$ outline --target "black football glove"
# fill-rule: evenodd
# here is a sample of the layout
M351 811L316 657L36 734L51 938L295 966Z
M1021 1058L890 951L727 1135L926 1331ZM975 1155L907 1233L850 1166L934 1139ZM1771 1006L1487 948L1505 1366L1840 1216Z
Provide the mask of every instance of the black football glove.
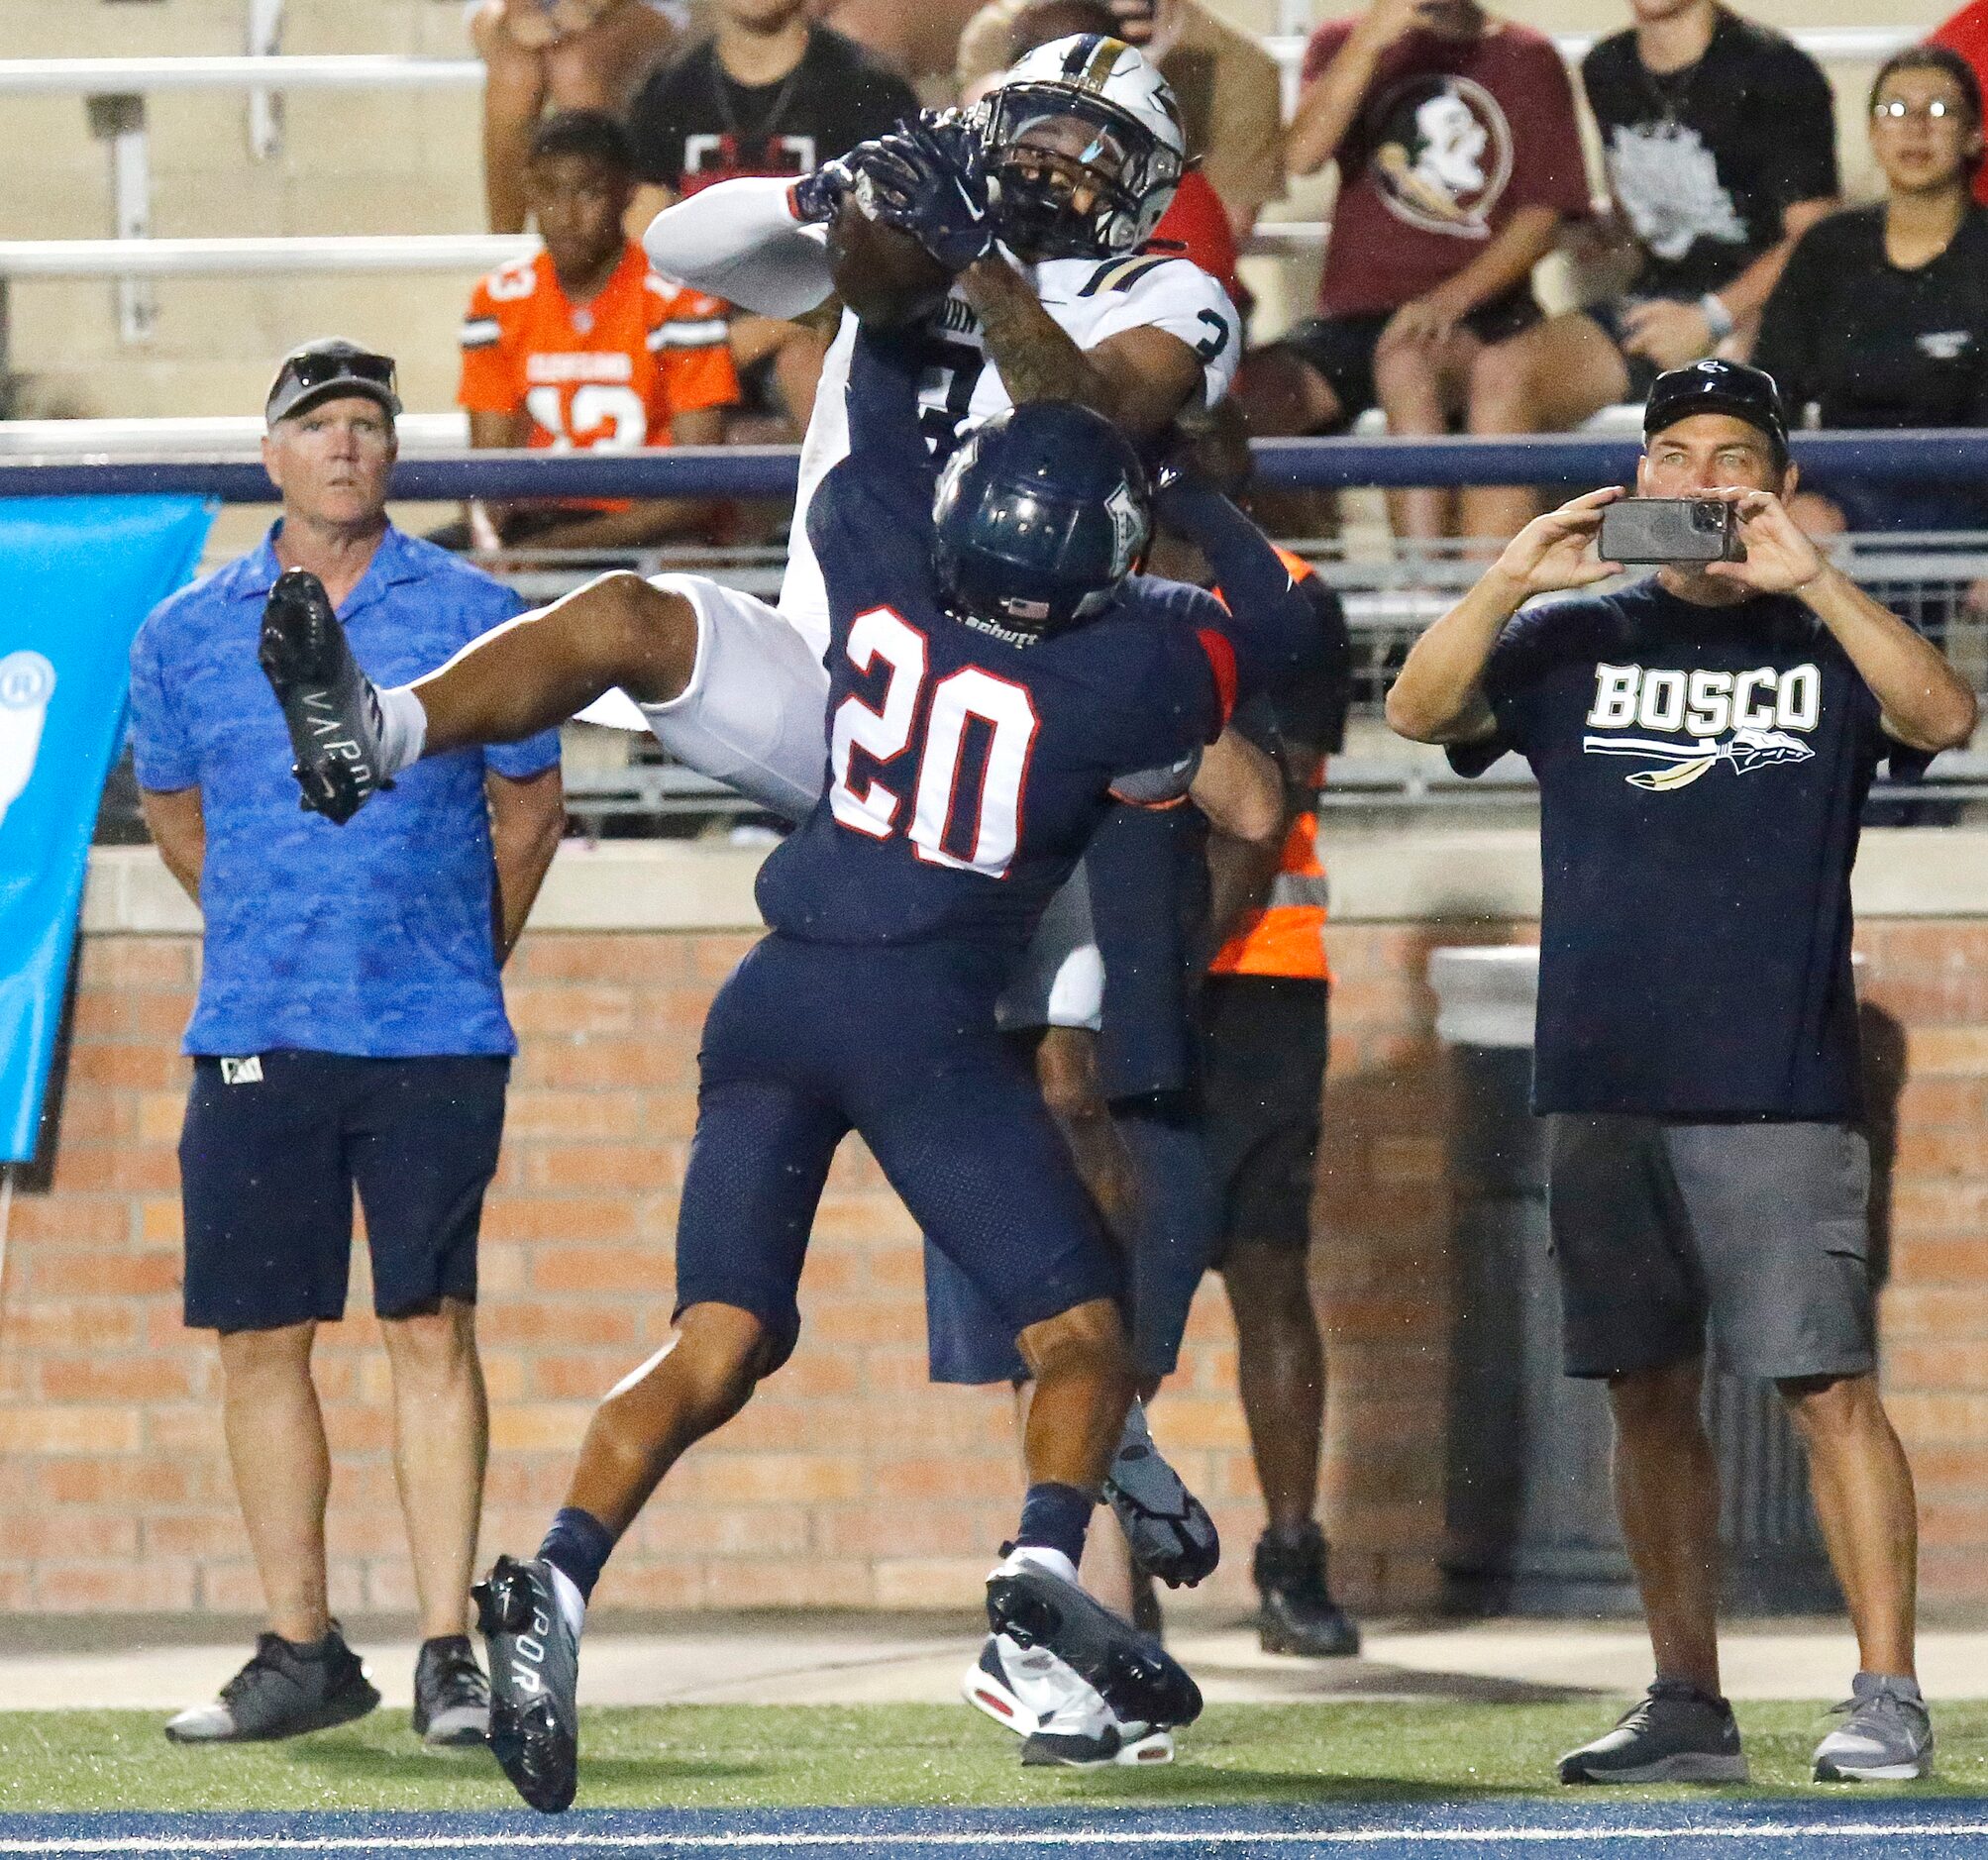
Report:
M793 183L788 195L796 220L804 224L825 224L833 220L856 183L854 171L843 158L825 162Z
M987 255L995 241L991 187L978 137L962 121L950 116L928 116L857 148L845 158L855 171L854 199L866 217L908 234L948 272L957 273Z

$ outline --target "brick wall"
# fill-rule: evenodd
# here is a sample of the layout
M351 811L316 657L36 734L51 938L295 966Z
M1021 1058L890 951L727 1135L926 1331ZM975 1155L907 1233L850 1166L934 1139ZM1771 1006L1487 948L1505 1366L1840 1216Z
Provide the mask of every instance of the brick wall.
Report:
M179 1328L175 1155L184 1074L173 1048L189 1004L196 945L172 936L86 938L53 1191L16 1194L0 1308L0 1610L254 1609L258 1604L221 1448L211 1343ZM872 1163L851 1148L832 1177L804 1286L802 1349L742 1418L687 1460L611 1568L602 1599L633 1606L786 1604L967 1605L1011 1513L1018 1478L1004 1397L925 1386L918 1257L911 1230ZM510 1548L536 1541L593 1400L664 1337L675 1196L692 1117L694 1034L710 991L749 940L741 935L535 933L514 964L510 1002L522 1038L505 1152L485 1222L482 1322L494 1432L486 1543ZM1438 944L1517 940L1528 925L1343 925L1337 932L1329 1129L1314 1286L1331 1341L1326 1515L1348 1597L1364 1607L1415 1605L1436 1596L1441 1534L1449 1306L1443 1072L1421 975ZM1872 921L1863 930L1866 999L1903 1028L1905 1064L1885 1330L1892 1408L1920 1473L1930 1599L1988 1601L1988 922ZM325 1333L317 1358L337 1461L331 1531L334 1602L341 1609L405 1608L412 1602L389 1466L385 1367L368 1317ZM1181 1375L1160 1403L1160 1430L1240 1550L1256 1529L1255 1494L1233 1383L1233 1338L1212 1286L1198 1304ZM1248 1558L1234 1554L1212 1586L1218 1601L1242 1601ZM356 1311L369 1305L362 1267L352 1287Z

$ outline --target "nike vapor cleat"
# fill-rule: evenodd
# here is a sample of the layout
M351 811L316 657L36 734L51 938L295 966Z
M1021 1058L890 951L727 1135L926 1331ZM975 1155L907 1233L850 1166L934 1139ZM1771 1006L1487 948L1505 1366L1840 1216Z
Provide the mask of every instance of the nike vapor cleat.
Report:
M1142 1403L1133 1402L1102 1489L1126 1536L1133 1561L1139 1569L1173 1587L1197 1585L1217 1567L1220 1553L1219 1538L1212 1518L1159 1452L1151 1436Z
M1726 1701L1708 1696L1686 1682L1659 1679L1610 1732L1560 1758L1557 1775L1563 1784L1742 1783L1749 1779L1735 1719Z
M1318 1524L1309 1521L1294 1530L1272 1529L1259 1538L1253 1558L1253 1577L1260 1594L1259 1636L1264 1652L1318 1658L1356 1656L1361 1645L1358 1627L1331 1597L1327 1581L1327 1551Z
M500 1556L486 1579L471 1590L487 1649L491 1698L488 1742L498 1763L527 1805L546 1813L570 1808L576 1790L577 1740L576 1691L577 1639L568 1626L556 1597L548 1563Z
M1023 1647L1005 1635L991 1635L961 1681L963 1698L997 1723L1023 1738L1022 1761L1025 1766L1098 1767L1171 1761L1174 1747L1170 1733L1143 1724L1119 1721L1096 1691L1046 1647Z
M1079 1585L1030 1560L1025 1550L1011 1553L988 1580L988 1616L994 1633L1010 1637L1024 1648L1045 1646L1097 1691L1118 1718L1165 1726L1190 1724L1202 1711L1203 1698L1192 1677L1155 1641L1088 1595Z
M343 825L377 788L392 786L381 773L380 745L383 727L376 690L354 659L322 582L308 570L290 569L278 576L266 599L258 657L282 710L296 760L292 770L301 790L303 807Z
M1913 1681L1859 1672L1853 1682L1853 1697L1833 1708L1845 1718L1822 1740L1814 1756L1814 1778L1823 1782L1890 1782L1918 1780L1932 1774L1934 1737L1928 1710L1918 1685Z
M487 1742L490 1714L489 1689L467 1634L428 1639L421 1645L415 1673L412 1728L432 1750L481 1746Z
M164 1725L165 1737L179 1743L271 1741L346 1723L374 1710L381 1697L366 1679L363 1665L334 1623L323 1641L304 1649L268 1631L260 1636L251 1660L223 1687L216 1702L179 1712Z

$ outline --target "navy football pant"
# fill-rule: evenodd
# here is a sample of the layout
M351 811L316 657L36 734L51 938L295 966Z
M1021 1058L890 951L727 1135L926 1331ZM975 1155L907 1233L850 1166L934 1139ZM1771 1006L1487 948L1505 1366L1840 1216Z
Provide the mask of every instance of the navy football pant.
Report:
M777 1368L790 1353L800 1329L796 1293L810 1228L835 1149L852 1129L862 1136L913 1218L994 1311L1009 1335L1119 1290L1117 1264L1029 1070L994 1030L994 1002L1006 968L991 951L957 945L862 948L806 943L775 933L753 949L716 996L704 1027L698 1122L685 1177L679 1223L677 1311L710 1300L749 1310L769 1329Z

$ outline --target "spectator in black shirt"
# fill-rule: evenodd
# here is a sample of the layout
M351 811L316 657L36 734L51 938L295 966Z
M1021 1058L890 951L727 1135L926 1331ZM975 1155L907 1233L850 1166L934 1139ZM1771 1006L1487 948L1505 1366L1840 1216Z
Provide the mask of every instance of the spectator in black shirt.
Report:
M1552 319L1526 340L1526 398L1539 428L1572 428L1602 406L1646 393L1657 372L1714 354L1724 344L1741 354L1797 236L1833 209L1838 188L1831 94L1820 67L1783 35L1740 17L1715 0L1629 0L1634 26L1596 45L1582 64L1583 86L1600 130L1617 227L1636 267L1626 295Z
M1444 744L1460 773L1478 774L1510 748L1529 761L1540 784L1543 884L1533 1107L1548 1116L1548 1198L1568 1375L1606 1381L1616 1427L1616 1499L1651 1635L1657 1682L1634 1712L1560 1763L1565 1783L1744 1781L1746 1758L1719 1682L1719 1479L1700 1411L1708 1335L1733 1374L1774 1381L1809 1449L1814 1499L1859 1642L1848 1715L1816 1749L1818 1780L1904 1780L1927 1773L1933 1739L1914 1672L1916 1515L1912 1477L1879 1394L1849 890L1861 806L1878 763L1911 769L1968 740L1977 714L1973 691L1933 647L1827 563L1786 511L1796 478L1774 383L1758 369L1712 359L1660 375L1646 404L1638 496L1716 498L1732 505L1747 549L1744 562L1673 566L1615 593L1583 592L1617 571L1594 548L1612 487L1588 493L1526 527L1475 587L1415 643L1388 699L1389 723L1412 739Z
M740 175L801 175L918 113L918 100L904 79L853 41L809 19L807 0L715 0L713 33L659 68L640 89L630 110L629 125L640 180L630 222L637 236L655 214L683 195ZM741 370L771 361L783 397L797 430L805 430L827 335L743 314L733 319L733 352Z
M1956 52L1932 45L1911 47L1887 60L1871 89L1871 147L1888 184L1884 201L1830 216L1802 236L1765 309L1754 360L1776 377L1791 412L1826 428L1932 428L1988 425L1988 212L1969 194L1983 155L1982 92L1973 70ZM1988 503L1975 487L1944 479L1921 484L1873 483L1833 474L1806 480L1794 514L1813 533L1988 528Z

